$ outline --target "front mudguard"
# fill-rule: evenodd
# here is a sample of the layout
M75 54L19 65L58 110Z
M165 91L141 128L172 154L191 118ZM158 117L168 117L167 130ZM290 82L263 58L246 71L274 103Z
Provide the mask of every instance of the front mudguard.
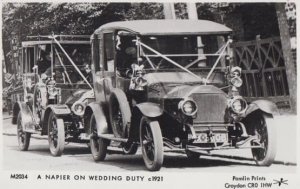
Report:
M274 118L274 115L278 115L279 113L278 109L275 103L272 102L267 100L257 100L255 101L254 101L250 104L249 105L243 117L240 121L245 127L247 134L253 135L253 136L257 134L255 131L256 124L257 125L258 125L261 119L260 119L262 116L266 118ZM274 125L273 125L271 126L276 126Z
M246 117L252 113L258 110L260 110L268 114L274 115L278 115L279 113L279 111L275 103L272 102L267 100L256 100L249 104L244 116L245 117Z
M144 116L151 118L153 118L161 116L163 114L163 110L159 105L159 104L148 102L144 102L146 103L141 103L137 105L136 106Z
M48 119L51 112L53 112L55 116L59 117L66 116L70 115L71 114L71 110L70 109L67 105L57 104L51 104L53 105L48 105L45 111L43 112L42 117L42 135L44 135L48 133Z
M98 136L102 134L106 134L109 133L109 129L107 119L104 112L102 107L100 103L94 102L91 103L87 105L89 106L86 107L84 115L85 123L90 123L90 121L92 114L94 114L97 128L97 132ZM88 133L90 133L90 126L89 124L85 124L85 131Z
M150 118L150 119L154 119L157 118L163 114L163 110L160 106L159 104L149 102L146 102L138 104L134 107L133 106L133 111L132 115L131 124L130 130L129 139L133 141L138 141L139 139L139 130L141 118L144 116Z

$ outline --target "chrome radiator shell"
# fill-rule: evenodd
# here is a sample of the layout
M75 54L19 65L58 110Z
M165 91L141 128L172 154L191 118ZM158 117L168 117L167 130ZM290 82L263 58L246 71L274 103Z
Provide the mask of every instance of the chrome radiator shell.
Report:
M194 124L207 123L223 123L227 122L227 110L228 108L226 95L223 93L196 93L191 95L192 99L197 103L198 109L196 116L193 120Z

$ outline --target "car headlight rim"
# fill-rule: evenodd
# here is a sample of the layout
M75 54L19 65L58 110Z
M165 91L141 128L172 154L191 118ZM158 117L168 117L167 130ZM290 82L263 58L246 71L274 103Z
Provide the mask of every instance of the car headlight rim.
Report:
M84 115L85 105L85 104L81 102L77 102L73 104L71 108L71 109L75 115L80 116Z
M233 112L238 114L242 114L246 111L248 106L247 103L247 102L243 97L239 96L237 96L233 97L230 101L230 107ZM236 107L239 106L241 107ZM238 109L239 108L241 109Z
M179 108L182 112L183 113L188 116L193 116L197 113L198 109L197 105L195 101L191 99L183 99L185 100L181 100L178 105ZM187 110L188 108L192 109L188 111ZM191 107L188 107L189 106Z
M230 83L234 86L238 88L242 86L243 82L243 80L239 77L233 77L232 79L231 77Z

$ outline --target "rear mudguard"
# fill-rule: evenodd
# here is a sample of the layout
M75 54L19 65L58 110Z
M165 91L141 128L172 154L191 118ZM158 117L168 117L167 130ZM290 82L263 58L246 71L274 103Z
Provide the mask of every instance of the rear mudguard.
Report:
M56 104L54 105L48 105L46 109L42 115L42 123L41 121L42 129L42 135L44 135L48 133L48 122L49 114L52 112L57 116L59 117L66 116L71 114L71 110L70 109L67 105Z
M103 134L107 134L109 130L108 128L108 124L107 119L100 103L94 102L92 102L86 107L84 115L85 121L85 123L90 123L90 119L93 113L95 116L95 117L97 128L97 134L99 135ZM90 133L90 126L89 124L85 124L85 131L88 133Z
M32 113L29 106L24 102L21 102L19 101L15 103L13 110L13 117L12 122L13 124L17 124L17 119L19 112L21 113L22 121L22 126L23 130L31 129L34 128L35 123L33 117L32 118Z
M266 100L256 100L249 104L244 117L246 117L250 114L255 111L260 110L268 114L277 115L279 114L278 108L277 108L276 104L270 101Z

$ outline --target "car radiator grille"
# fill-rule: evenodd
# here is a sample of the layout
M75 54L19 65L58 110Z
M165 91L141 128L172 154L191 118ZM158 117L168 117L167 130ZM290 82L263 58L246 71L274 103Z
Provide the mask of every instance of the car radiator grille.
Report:
M227 99L225 95L226 94L193 94L192 97L197 104L198 108L198 111L194 120L194 124L205 123L222 123L226 122L227 119L225 119L227 106Z

